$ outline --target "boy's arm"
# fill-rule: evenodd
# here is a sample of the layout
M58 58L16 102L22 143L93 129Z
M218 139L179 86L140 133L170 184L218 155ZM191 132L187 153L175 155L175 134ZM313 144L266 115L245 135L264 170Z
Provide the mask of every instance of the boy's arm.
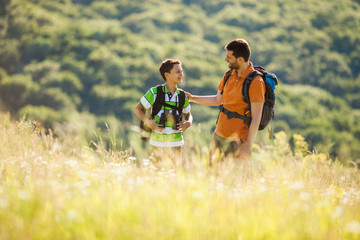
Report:
M156 120L152 120L147 118L145 114L146 109L140 104L142 103L138 103L134 111L135 113L139 118L142 121L147 125L153 130L160 130L162 129L162 125L156 124Z
M221 91L218 91L216 95L211 95L203 96L193 95L188 92L185 92L190 101L193 102L204 105L211 106L216 106L220 105L221 101L223 96L222 97Z
M178 124L179 126L180 131L183 132L189 128L192 124L193 118L190 112L186 114L184 114L185 121L182 121Z

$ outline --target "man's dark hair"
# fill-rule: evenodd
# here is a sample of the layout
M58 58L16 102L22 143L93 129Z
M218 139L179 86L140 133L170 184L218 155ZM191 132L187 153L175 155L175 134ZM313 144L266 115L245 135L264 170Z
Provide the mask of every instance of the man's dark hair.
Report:
M247 62L249 59L251 54L251 50L249 45L246 40L242 39L236 39L232 41L225 46L225 49L229 51L233 51L233 54L236 58L243 57L245 62Z
M161 75L166 82L165 74L166 72L170 73L171 69L172 71L173 66L177 64L181 64L182 63L178 60L171 59L167 59L161 62L160 66L159 70Z

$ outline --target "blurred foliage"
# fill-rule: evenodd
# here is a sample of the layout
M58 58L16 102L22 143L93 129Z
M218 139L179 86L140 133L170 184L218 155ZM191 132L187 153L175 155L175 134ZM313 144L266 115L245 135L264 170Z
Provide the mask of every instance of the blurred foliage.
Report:
M274 141L261 147L254 143L253 160L248 162L227 161L208 167L205 154L208 150L201 148L186 155L184 166L175 166L173 161L164 157L160 162L152 158L138 159L128 151L115 151L122 144L114 139L123 129L115 117L108 118L109 124L98 123L91 114L74 115L77 125L63 126L63 130L70 131L73 127L87 133L82 122L87 121L90 128L98 127L108 132L108 140L101 138L91 142L92 148L84 146L77 136L55 129L62 137L55 137L50 130L48 134L34 121L11 121L10 114L0 113L0 199L1 239L140 239L153 240L164 239L180 240L189 239L210 239L214 240L255 239L299 240L308 239L339 239L358 240L360 227L360 175L357 163L346 164L331 160L327 154L307 152L307 141L300 135L294 135L294 151L290 147L287 135L283 130L274 134ZM188 129L194 134L201 134L202 125ZM205 148L210 139L204 138L199 139ZM188 139L190 147L196 138ZM105 146L104 141L109 141L111 146ZM142 141L136 135L133 140Z
M75 116L96 119L89 122L100 122L109 117L124 129L134 118L133 109L140 98L151 86L163 83L158 70L161 60L167 58L178 58L184 63L185 81L180 87L195 94L214 94L218 83L228 66L224 61L224 45L234 38L246 38L252 47L252 61L256 64L265 66L279 77L280 81L274 131L283 130L301 134L309 144L309 149L324 150L344 161L350 158L360 157L358 147L360 140L360 14L359 0L323 0L319 1L307 0L292 1L284 0L265 1L195 0L151 0L147 1L109 0L105 1L79 0L0 0L0 99L2 111L7 111L18 117L28 110L28 117L42 122L45 127L66 126L76 120ZM214 128L217 112L214 108L193 105L194 123L205 123L209 133ZM130 145L128 138L129 130L116 133L126 146ZM91 139L91 133L80 130L74 133L84 134ZM87 126L96 129L98 124Z

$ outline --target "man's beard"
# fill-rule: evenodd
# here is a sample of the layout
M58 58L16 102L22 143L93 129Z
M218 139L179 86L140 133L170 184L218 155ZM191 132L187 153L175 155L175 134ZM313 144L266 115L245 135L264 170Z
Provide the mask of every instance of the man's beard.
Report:
M239 66L229 63L229 68L231 69L238 70L239 68Z

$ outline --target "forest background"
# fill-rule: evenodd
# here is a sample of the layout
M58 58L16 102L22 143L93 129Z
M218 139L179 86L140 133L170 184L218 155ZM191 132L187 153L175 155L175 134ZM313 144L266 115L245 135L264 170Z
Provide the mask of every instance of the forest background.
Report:
M140 144L140 139L135 127L139 121L133 114L133 109L143 94L152 86L163 83L158 68L162 59L173 58L182 60L185 73L184 83L180 87L194 94L215 94L217 85L227 69L224 47L231 39L245 38L252 47L252 63L265 67L276 74L281 81L277 89L276 115L274 122L274 132L286 131L290 137L295 133L303 135L313 150L327 153L343 162L360 159L360 0L300 0L296 1L280 0L269 1L237 0L167 0L110 0L104 1L82 0L0 0L0 110L11 114L16 120L24 116L30 120L37 120L46 129L51 128L57 136L76 136L80 144L87 144L94 139L99 139L113 149L125 150ZM198 149L208 144L215 125L218 110L214 107L209 107L192 104L194 123L185 135L192 148ZM258 141L265 139L266 132L261 132ZM193 138L199 131L203 138Z

